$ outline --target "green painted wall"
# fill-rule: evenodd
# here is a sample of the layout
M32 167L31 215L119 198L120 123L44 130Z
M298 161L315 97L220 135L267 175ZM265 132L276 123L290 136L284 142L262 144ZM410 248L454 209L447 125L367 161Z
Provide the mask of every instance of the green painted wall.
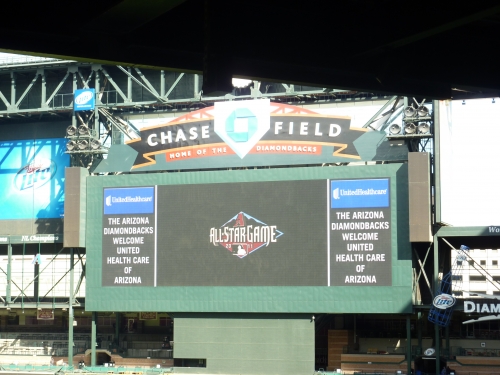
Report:
M135 174L114 176L91 176L87 178L87 229L86 233L87 255L86 309L92 311L158 311L181 312L290 313L408 313L412 311L412 280L411 249L409 239L408 208L408 173L406 164L381 164L364 166L264 169L254 170ZM391 185L392 286L346 286L338 287L316 286L296 286L224 287L220 286L192 287L101 287L102 263L102 237L103 187L149 186L158 185L293 180L363 178L376 178L390 177Z
M280 314L175 314L175 325L174 358L206 359L206 368L193 367L187 368L175 367L175 373L244 374L311 374L314 370L314 321L311 321L311 315Z

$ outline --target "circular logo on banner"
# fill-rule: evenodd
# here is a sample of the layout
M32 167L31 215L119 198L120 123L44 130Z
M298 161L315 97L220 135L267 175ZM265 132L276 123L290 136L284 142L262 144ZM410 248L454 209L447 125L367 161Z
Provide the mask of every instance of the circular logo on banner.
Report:
M93 93L89 91L85 91L75 97L75 103L78 105L84 104L90 101L93 97Z
M431 356L435 354L435 349L433 348L429 348L425 350L424 353L425 356Z
M441 310L447 309L451 307L455 304L456 300L454 297L448 294L441 294L437 296L436 296L433 301L433 306L437 308L438 309L443 309Z

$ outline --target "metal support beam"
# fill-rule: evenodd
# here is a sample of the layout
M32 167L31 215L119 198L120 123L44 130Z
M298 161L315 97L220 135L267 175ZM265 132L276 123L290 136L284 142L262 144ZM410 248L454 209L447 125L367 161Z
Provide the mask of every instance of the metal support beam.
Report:
M97 312L92 312L91 331L91 345L90 343L91 349L91 366L96 366L96 355L97 335L96 330L97 316Z
M399 97L397 96L393 96L384 104L380 110L375 113L367 122L363 127L364 128L370 127L371 129L376 130L378 130L371 127L371 124L376 121L380 120L383 116L384 111Z
M407 339L406 339L407 365L407 374L411 374L411 373L412 365L411 367L412 359L412 353L411 348L412 350L411 339L411 316L407 314L406 319L406 333Z
M74 345L73 332L74 313L73 309L74 293L74 248L70 248L70 290L69 307L68 312L69 310L68 325L68 365L73 367L73 349Z
M12 269L11 271L12 265L12 246L9 241L7 250L8 250L7 276L6 295L6 300L7 306L11 301L11 293L12 273Z
M416 258L420 266L420 270L418 275L416 281L418 284L421 275L423 275L426 281L428 287L431 294L432 295L434 294L433 290L432 290L430 282L426 274L424 267L427 260L428 255L429 255L432 244L430 245L428 249L424 258L424 261L422 262L414 248L413 250Z
M102 67L102 71L105 76L109 82L115 89L125 102L130 102L129 98L125 95L118 85L116 84L112 78L108 73L104 67Z
M119 68L127 74L127 96L131 102L133 101L132 98L132 77L131 68L129 67L126 72L121 66L118 66L118 69Z
M200 94L199 81L200 81L199 76L198 74L194 74L194 85L193 89L194 89L193 95L195 99L199 99L200 98Z
M19 106L24 99L25 97L30 91L38 79L38 74L35 74L35 76L31 83L29 85L18 100L15 105L16 108L19 108Z
M91 79L93 74L94 74L94 71L92 70L89 75L89 77L85 80L83 76L80 71L77 72L82 82L83 88L89 88L88 83L89 83Z
M433 279L434 285L433 283L434 296L438 294L439 288L439 263L438 265L439 257L439 253L438 238L435 234L433 240L434 254L434 260ZM435 330L435 344L436 362L436 366L435 368L436 374L440 374L440 358L441 354L440 341L440 327L436 324L434 324Z
M419 352L415 353L421 356L422 352L422 331L423 327L422 316L422 312L420 311L418 311L417 316L417 337Z
M115 314L115 337L114 342L116 346L117 348L119 344L119 338L121 323L121 313L117 312Z
M175 88L181 79L183 78L184 74L185 73L181 73L169 89L168 91L165 95L164 99L168 99L168 97L170 94Z
M0 92L0 98L7 108L8 110L10 106L10 104L7 99L1 91Z
M45 103L45 104L47 107L54 97L59 91L70 74L68 70L65 75L58 85L49 98Z
M46 80L45 70L43 69L41 69L41 99L40 106L41 108L45 108L47 107L46 98L47 93Z
M135 69L136 71L149 89L149 91L155 95L155 97L159 98L160 96L156 90L149 81L144 75L139 68L136 67Z
M15 106L16 100L16 87L15 72L13 71L10 72L11 80L11 96L9 109L13 112L16 108L16 104Z

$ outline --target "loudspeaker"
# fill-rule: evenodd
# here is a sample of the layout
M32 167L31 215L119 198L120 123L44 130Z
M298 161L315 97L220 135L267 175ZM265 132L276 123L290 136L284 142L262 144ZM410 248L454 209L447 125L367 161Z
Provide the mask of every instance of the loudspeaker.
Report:
M86 178L88 175L88 171L86 168L74 167L65 168L65 191L64 214L64 229L63 246L67 248L76 247L80 248L85 247L86 204Z
M409 220L410 242L432 242L431 217L431 196L430 167L430 157L429 153L419 152L409 152L408 157L409 199Z

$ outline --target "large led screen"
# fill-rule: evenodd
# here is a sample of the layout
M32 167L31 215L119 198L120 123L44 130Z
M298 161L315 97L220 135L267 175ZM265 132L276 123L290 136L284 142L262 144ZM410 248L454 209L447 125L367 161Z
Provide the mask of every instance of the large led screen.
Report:
M89 266L87 301L94 310L116 295L120 302L134 294L141 295L169 311L175 310L169 300L182 291L217 293L225 289L230 294L241 292L259 300L273 299L272 295L280 290L281 298L294 300L300 310L321 306L322 297L331 305L337 289L350 298L371 289L375 295L386 295L393 288L411 288L411 277L401 274L403 264L410 270L408 233L406 166L398 164L392 166L339 168L339 173L329 173L333 168L315 168L275 172L272 178L249 172L244 180L224 180L228 175L243 177L246 173L228 174L221 172L219 181L203 181L204 173L181 173L179 177L200 178L199 183L176 183L164 175L125 176L121 178L89 178L90 188L88 196L95 202L89 202L89 215L100 215L100 220L89 220L90 230L87 238ZM296 301L305 298L317 299L310 307ZM351 304L366 303L353 297ZM222 310L231 310L234 300ZM258 306L252 308L260 311L269 310ZM312 294L306 297L302 294L306 289ZM180 310L193 309L187 304Z
M500 149L497 144L500 136L500 101L489 99L478 99L462 101L439 101L439 155L440 177L441 221L452 226L482 226L489 227L485 235L492 234L496 235L500 222L500 200L498 196L499 177L497 164L500 157Z
M65 152L66 139L38 139L34 140L4 141L0 142L0 184L2 191L0 198L0 220L45 219L63 218L64 196L64 174L65 167L69 166L69 157Z

